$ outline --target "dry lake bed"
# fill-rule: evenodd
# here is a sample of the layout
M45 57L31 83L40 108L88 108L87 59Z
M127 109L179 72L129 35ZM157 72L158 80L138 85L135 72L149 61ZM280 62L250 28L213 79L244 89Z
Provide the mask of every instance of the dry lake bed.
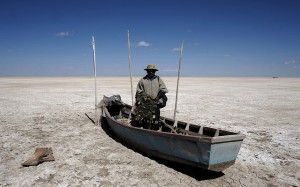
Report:
M94 79L86 77L1 77L0 83L0 186L173 186L300 186L300 78L237 78L228 78L182 77L180 81L176 119L201 125L228 130L245 134L246 138L243 143L235 164L222 172L212 172L188 167L158 159L137 152L114 136L103 121L99 126L94 125L88 117L94 118L95 109ZM110 96L116 94L120 94L124 102L131 104L130 78L126 77L98 77L97 82L97 100L100 101L103 95ZM22 167L21 163L33 155L36 147L51 147L56 161L50 162L45 162L37 166ZM160 112L164 116L172 118L174 113L176 85L177 78L173 77L161 77L169 89L167 106ZM133 81L134 90L139 78L135 77Z

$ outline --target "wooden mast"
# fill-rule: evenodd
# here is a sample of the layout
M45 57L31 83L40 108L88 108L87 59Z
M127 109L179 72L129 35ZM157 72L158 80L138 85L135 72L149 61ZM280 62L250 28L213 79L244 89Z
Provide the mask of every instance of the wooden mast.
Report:
M95 125L98 125L99 120L97 118L97 107L98 109L97 104L97 88L96 73L96 60L95 47L95 43L94 36L92 36L92 40L93 56L94 71L94 75L95 89Z
M176 93L175 104L174 115L173 119L176 120L177 105L178 95L179 82L181 69L182 58L183 42L182 40L181 44L180 53L179 65L178 70L177 84Z

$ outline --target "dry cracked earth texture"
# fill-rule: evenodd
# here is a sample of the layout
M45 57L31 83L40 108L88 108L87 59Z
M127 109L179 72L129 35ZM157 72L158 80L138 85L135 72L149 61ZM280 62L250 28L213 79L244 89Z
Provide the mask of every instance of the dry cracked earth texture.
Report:
M104 119L99 126L93 124L95 109L94 82L93 78L75 77L29 77L9 78L1 77L0 82L0 102L1 106L0 115L0 186L299 186L300 182L300 78L227 78L181 77L180 82L178 100L178 110L175 116L178 120L242 133L246 135L235 164L222 172L214 172L193 168L159 159L140 153L118 139L110 130ZM97 98L99 102L103 95L110 96L116 94L120 94L124 102L131 104L130 78L124 77L100 77L97 81ZM54 153L55 161L42 163L37 166L24 167L20 164L33 155L36 147L51 147ZM168 98L168 105L161 112L164 117L173 117L175 101L176 85L176 77L162 77L169 89ZM133 81L134 88L139 78L135 77Z

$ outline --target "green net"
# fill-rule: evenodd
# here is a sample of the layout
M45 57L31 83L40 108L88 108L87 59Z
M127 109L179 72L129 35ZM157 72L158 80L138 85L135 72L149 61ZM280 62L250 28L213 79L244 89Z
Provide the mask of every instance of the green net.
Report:
M151 124L155 123L155 116L157 109L157 105L155 101L149 96L145 93L143 92L139 94L137 94L135 108L134 112L136 115L135 114L135 119L138 123L146 125L150 128Z

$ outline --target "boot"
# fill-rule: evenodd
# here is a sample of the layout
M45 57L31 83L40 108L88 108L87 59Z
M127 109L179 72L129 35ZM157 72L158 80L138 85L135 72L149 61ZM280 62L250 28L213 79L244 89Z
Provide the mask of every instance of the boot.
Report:
M45 156L41 158L41 162L54 161L55 161L55 159L53 155L53 152L51 148L47 148L49 149L49 153Z
M23 161L22 166L35 166L42 162L49 161L54 161L53 152L51 148L36 148L35 153L34 151L34 156L30 158L24 162Z

